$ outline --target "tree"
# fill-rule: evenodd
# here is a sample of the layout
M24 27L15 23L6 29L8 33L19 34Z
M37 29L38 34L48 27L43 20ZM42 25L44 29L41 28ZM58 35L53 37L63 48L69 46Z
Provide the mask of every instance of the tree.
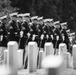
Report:
M17 9L12 7L11 4L10 0L0 0L0 16L5 15L5 14L13 12L17 10Z
M11 0L11 3L13 7L15 7L19 8L19 12L22 12L20 13L25 12L30 12L32 16L33 15L44 16L44 18L52 18L56 21L57 20L61 20L59 21L63 22L67 21L68 23L68 27L72 29L72 30L76 30L75 26L76 22L76 0ZM1 9L1 4L0 7Z

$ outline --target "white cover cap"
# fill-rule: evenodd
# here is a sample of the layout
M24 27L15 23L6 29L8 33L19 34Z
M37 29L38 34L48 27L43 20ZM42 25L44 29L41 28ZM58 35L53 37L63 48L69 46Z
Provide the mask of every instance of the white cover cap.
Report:
M70 32L70 29L69 29L67 30L66 31L66 32Z
M31 20L37 19L38 17L39 16L35 16L31 17Z
M13 16L18 14L18 12L13 12L15 13L11 13L10 16Z
M38 17L37 21L38 20L42 20L44 18L42 17Z
M8 17L7 16L7 15L0 17L1 20Z
M53 19L44 19L44 22L49 22L53 21Z
M65 23L61 23L61 26L67 25L67 22L63 22Z
M53 23L55 24L55 25L60 23L60 21L57 21Z
M17 17L23 17L23 14L18 14Z
M75 32L74 32L70 34L70 36L74 36L75 34Z
M30 16L30 13L26 13L22 15L24 16L27 17L25 16Z

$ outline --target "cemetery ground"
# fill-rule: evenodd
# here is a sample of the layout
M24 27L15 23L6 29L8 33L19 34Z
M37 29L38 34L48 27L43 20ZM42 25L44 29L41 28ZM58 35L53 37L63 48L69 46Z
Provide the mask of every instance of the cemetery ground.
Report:
M30 73L29 74L28 69L21 69L19 70L18 71L18 75L47 75L46 72L46 70L44 69L37 69L37 71L36 72ZM71 67L69 68L67 68L63 73L63 75L76 75L76 70L75 70ZM72 61L72 60L71 59L71 61ZM72 62L71 63L72 65Z
M30 42L28 45L28 53L27 51L28 55L28 65L29 65L27 69L22 69L22 61L21 61L23 57L22 58L23 54L22 56L22 50L18 50L18 46L16 42L10 42L9 41L7 50L4 51L4 62L7 66L11 66L12 68L13 71L14 69L14 74L12 75L51 75L53 74L48 73L50 74L47 74L47 70L50 70L48 71L50 72L53 67L50 67L51 63L49 63L49 66L48 67L47 66L43 67L45 68L43 68L41 64L42 64L43 57L45 58L46 55L46 57L50 55L55 56L54 53L54 51L52 43L47 43L46 42L45 47L43 52L42 50L38 52L38 48L36 43L34 42ZM59 69L61 65L63 69L62 71L62 74L60 75L76 75L76 60L75 62L76 58L76 45L73 46L73 56L70 55L70 53L68 53L66 49L67 49L65 44L63 43L59 45L59 54L57 53L55 53L59 55L58 56L60 55L61 57L61 54L64 60L62 61L63 63L58 65L58 66L54 66L54 70L55 68L58 72L59 73L60 73L60 69ZM40 69L36 68L38 67L37 64L37 59L38 61L37 57L39 53L39 64L38 62L39 66ZM55 63L53 64L57 65L56 64L58 61ZM55 74L53 75L58 75L59 74ZM55 60L52 60L49 62L53 61ZM45 64L46 66L47 64L46 62ZM46 68L47 67L48 68L46 70L45 67ZM44 55L45 53L45 56ZM47 61L48 63L48 60Z
M46 75L46 73L44 69L38 69L37 72L32 73L28 73L28 70L25 70L23 69L18 71L18 75ZM64 75L76 75L76 70L68 69L64 71L63 74Z

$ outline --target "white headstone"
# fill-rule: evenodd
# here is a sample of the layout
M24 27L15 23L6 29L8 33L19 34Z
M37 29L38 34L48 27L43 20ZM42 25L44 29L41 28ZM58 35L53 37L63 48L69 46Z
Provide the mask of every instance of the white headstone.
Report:
M59 43L59 55L61 55L66 54L67 50L67 47L65 43L61 43L60 45Z
M76 44L74 45L73 46L73 53L72 51L73 55L73 69L76 69Z
M54 51L53 44L51 42L47 43L49 42L45 43L45 53L46 57L48 55L54 55Z
M47 56L43 59L41 64L43 68L47 70L47 75L61 75L62 71L63 71L62 66L63 68L63 60L61 56L54 55L56 56L52 55L53 56L49 55L51 56Z
M27 61L28 55L28 45L26 45L25 50L24 58L24 62L23 66L24 68L27 64L24 63Z
M4 53L4 64L7 65L7 56L8 50L5 50Z
M17 60L18 63L18 69L22 69L23 65L23 50L19 50L17 51L18 55L18 59L17 57L18 61Z
M71 68L71 54L69 52L65 53L67 54L67 68Z
M40 70L41 68L41 62L44 57L44 51L42 50L40 51L39 52L39 63L38 66Z
M17 75L18 64L17 55L18 46L17 42L13 41L10 41L8 44L8 48L7 61L7 65L9 68L10 66L13 72L11 72L15 75Z
M35 42L29 42L28 45L28 71L31 72L36 72L37 68L37 60L38 52L37 43Z
M67 53L63 55L64 63L64 69L71 68L71 55L68 51Z

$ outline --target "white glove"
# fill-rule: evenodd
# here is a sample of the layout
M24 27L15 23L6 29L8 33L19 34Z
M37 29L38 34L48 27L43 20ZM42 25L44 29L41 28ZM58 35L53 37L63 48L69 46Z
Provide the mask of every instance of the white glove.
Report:
M44 37L44 36L42 33L41 38L42 41Z
M35 40L35 36L34 34L32 40L34 41Z
M59 36L56 36L57 42L59 40Z
M4 40L3 39L3 35L0 36L0 41Z
M65 40L65 36L63 36L63 42Z
M47 40L49 38L48 34L47 36L46 34Z
M31 34L29 33L27 33L27 35L29 38Z
M52 41L53 39L53 35L51 35Z
M20 35L22 39L23 36L23 31L20 31Z

